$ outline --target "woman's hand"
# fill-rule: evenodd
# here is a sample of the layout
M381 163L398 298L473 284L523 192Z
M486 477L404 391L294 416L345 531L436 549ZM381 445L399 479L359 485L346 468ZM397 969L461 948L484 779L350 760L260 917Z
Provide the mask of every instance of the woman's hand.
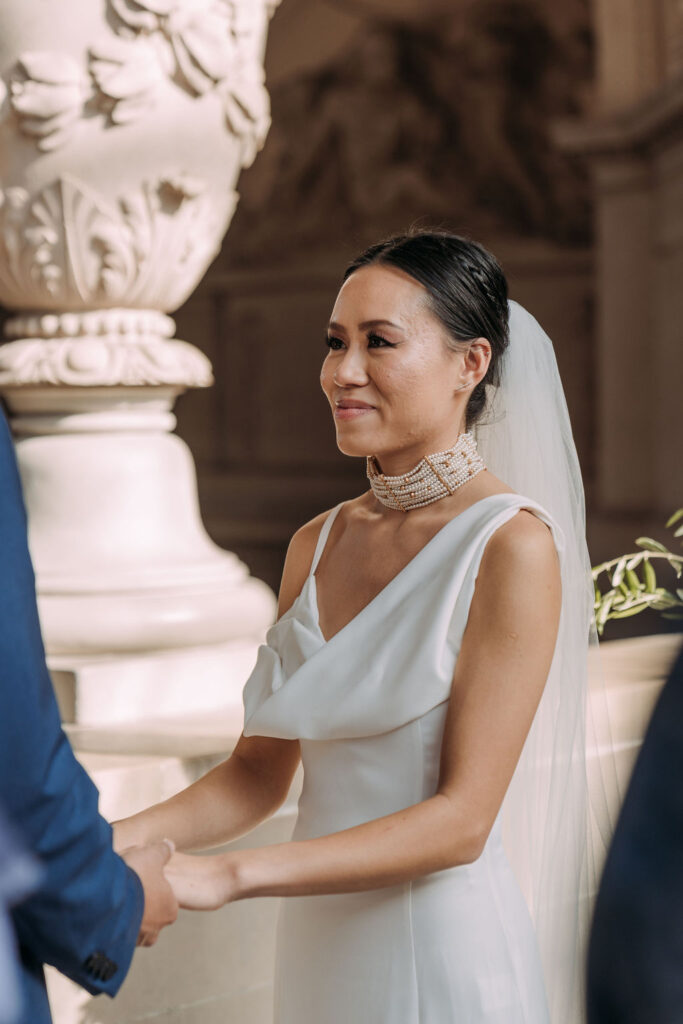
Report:
M199 856L175 853L166 865L164 871L179 904L183 909L202 910L214 910L240 897L237 866L237 853L229 853Z

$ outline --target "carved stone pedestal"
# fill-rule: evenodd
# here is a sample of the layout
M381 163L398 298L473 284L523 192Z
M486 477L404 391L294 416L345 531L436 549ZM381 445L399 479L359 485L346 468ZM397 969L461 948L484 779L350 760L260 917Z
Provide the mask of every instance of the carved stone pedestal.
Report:
M181 382L203 385L212 380L208 361L188 344L133 332L142 314L120 310L90 316L90 327L127 325L127 334L40 338L35 333L65 319L54 316L9 321L9 333L32 327L34 334L0 348L0 381L10 409L29 517L29 541L37 572L41 625L65 720L91 725L233 705L240 700L241 686L255 660L257 646L274 614L274 596L235 556L216 547L205 533L199 515L194 467L187 445L169 431L176 423L170 409ZM172 330L171 318L145 313L148 328L158 322ZM74 328L86 318L69 314ZM127 384L107 385L114 378Z
M237 201L235 187L241 168L252 163L271 123L262 65L267 26L276 0L79 0L47 8L36 0L7 0L0 14L0 303L17 313L4 327L8 342L0 348L0 393L9 406L26 500L44 640L66 720L92 725L237 706L258 645L275 612L275 595L236 558L210 542L199 517L194 466L188 447L174 434L173 402L184 389L212 384L211 364L198 349L173 337L175 324L167 314L185 301L219 250Z

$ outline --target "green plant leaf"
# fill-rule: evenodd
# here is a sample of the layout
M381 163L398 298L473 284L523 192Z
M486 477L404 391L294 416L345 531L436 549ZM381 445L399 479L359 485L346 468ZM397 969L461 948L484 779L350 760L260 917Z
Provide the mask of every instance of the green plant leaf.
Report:
M656 575L653 567L649 558L645 557L643 561L643 570L646 589L650 593L654 592L657 584Z
M632 591L637 594L643 587L643 585L635 572L628 568L625 572L626 580Z
M669 553L668 549L661 543L651 538L645 537L640 537L636 539L635 543L648 550Z
M656 610L678 606L680 602L677 597L665 588L658 587L655 592L657 596L656 600L652 602L652 607L658 609Z
M650 602L639 602L627 608L616 610L612 610L610 617L612 619L618 619L630 617L650 607Z
M679 580L683 574L683 558L669 549L662 543L650 537L642 536L636 539L635 544L643 550L618 556L591 568L594 585L594 620L599 637L603 635L606 622L611 619L630 617L649 607L657 611L665 618L683 619L683 589L677 589L675 594L658 584L654 563L654 558L665 558ZM683 519L683 507L676 510L666 523L668 529ZM605 595L601 593L599 577L604 572L612 587ZM683 521L673 535L677 537L683 536ZM636 570L643 563L642 580Z
M611 578L611 582L614 588L620 585L623 579L627 557L622 557L618 562L613 571Z
M606 621L615 597L615 592L610 592L605 596L596 616L596 624L598 625L602 624Z

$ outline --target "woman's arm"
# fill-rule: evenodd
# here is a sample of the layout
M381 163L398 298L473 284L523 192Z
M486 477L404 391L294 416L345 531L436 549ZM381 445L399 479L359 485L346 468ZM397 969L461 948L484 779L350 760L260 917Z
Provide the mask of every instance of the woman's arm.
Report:
M300 758L299 741L265 737L241 735L231 756L181 792L132 816L114 823L114 847L119 851L167 838L173 840L178 850L200 850L225 843L250 831L276 811L286 798Z
M428 873L475 860L480 855L508 787L542 693L555 646L561 605L561 578L557 553L549 528L534 514L522 509L494 532L483 553L466 627L456 665L442 743L439 785L434 796L397 812L339 832L317 838L201 858L174 856L166 870L182 905L209 909L232 899L268 895L281 896L360 891L400 883Z
M247 833L276 811L285 800L300 759L299 740L254 736L246 737L242 734L231 756L183 791L166 800L132 816L114 823L114 844L118 850L167 838L172 839L178 850L199 850L222 844ZM290 542L285 561L278 600L278 619L292 605L302 587L311 564L318 535L328 512L324 512L297 530Z

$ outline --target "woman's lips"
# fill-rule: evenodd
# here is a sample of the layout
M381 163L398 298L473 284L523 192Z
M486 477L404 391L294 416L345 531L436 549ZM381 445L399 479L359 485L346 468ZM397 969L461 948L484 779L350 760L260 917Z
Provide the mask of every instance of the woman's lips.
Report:
M346 420L354 419L374 411L373 406L336 406L334 410L334 415L335 419Z

